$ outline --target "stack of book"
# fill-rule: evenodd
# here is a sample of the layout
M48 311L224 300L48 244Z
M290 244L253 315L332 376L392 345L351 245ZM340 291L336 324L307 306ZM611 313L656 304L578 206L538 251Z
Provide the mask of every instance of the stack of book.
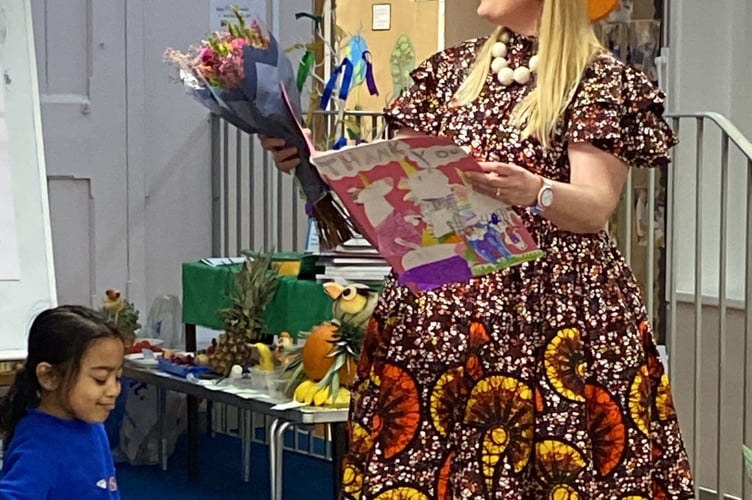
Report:
M318 265L323 266L324 270L323 274L317 274L316 277L319 282L335 281L342 284L359 283L368 285L381 284L391 268L385 259L380 256L375 248L366 239L357 237L352 239L330 251L323 251L319 253Z

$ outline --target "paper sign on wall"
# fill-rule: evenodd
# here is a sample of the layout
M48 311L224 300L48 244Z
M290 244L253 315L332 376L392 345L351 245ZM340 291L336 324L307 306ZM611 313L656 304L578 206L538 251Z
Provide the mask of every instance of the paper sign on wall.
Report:
M20 279L20 270L13 198L11 183L11 174L9 156L9 143L5 109L5 94L4 85L0 82L0 281L16 281ZM0 66L0 75L5 74Z
M210 30L215 31L222 30L222 21L235 19L232 7L235 5L248 21L255 19L263 24L267 24L267 9L266 0L234 0L230 1L224 0L210 0Z

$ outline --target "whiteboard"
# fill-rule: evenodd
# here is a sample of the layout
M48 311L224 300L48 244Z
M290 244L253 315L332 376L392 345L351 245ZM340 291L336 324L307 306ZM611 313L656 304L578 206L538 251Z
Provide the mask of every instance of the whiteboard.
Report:
M3 101L0 105L0 247L0 327L0 360L23 359L26 355L26 341L29 325L39 311L55 305L56 299L53 259L37 74L30 5L28 1L0 0L0 97Z

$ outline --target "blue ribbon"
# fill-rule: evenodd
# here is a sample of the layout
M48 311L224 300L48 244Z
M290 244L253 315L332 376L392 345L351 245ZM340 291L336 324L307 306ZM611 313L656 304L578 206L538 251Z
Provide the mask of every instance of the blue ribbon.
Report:
M338 96L340 100L345 101L347 100L352 82L354 68L352 62L346 57L339 66L334 71L330 77L326 85L320 101L320 107L323 111L327 109L338 80L339 80L340 74L343 74Z
M346 137L342 136L337 140L333 146L333 150L337 150L341 149L347 145L347 141Z
M367 87L371 96L378 96L379 93L374 76L373 70L372 57L370 51L365 51L362 56L364 61L366 65L366 72L365 76Z

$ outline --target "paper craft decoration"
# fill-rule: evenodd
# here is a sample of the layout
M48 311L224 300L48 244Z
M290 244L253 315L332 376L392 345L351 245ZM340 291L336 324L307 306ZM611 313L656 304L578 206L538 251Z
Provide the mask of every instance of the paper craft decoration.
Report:
M416 292L431 290L451 282L461 282L537 258L543 254L515 211L501 201L475 191L465 180L464 172L482 170L479 164L461 148L445 137L421 136L376 142L314 156L313 162L346 207L356 227L379 251L399 276L399 282Z

